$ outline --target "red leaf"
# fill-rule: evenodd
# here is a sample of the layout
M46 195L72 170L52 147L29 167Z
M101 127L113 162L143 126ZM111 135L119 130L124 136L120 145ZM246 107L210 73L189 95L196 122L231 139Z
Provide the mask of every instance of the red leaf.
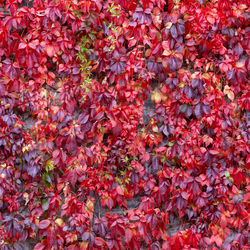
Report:
M68 175L67 174L68 179L72 185L74 187L76 183L78 175L77 177L77 173L76 170L72 169L71 169Z
M98 247L102 247L106 245L106 243L102 238L98 237L96 237L95 240L95 245L100 246Z
M41 243L39 243L35 245L34 250L42 250L46 247Z
M18 49L23 49L27 47L27 44L25 43L20 43Z
M45 48L47 53L49 57L53 57L55 53L55 50L53 46L51 45L47 45L49 46L45 46L47 47Z
M128 243L130 242L133 236L133 234L130 228L129 230L128 227L125 232L125 242Z
M186 192L182 192L181 195L183 198L183 199L188 200L188 194Z
M215 19L211 16L208 15L207 18L208 22L212 24L212 26L215 22Z
M124 192L120 186L117 186L116 190L119 195L124 196Z
M213 155L218 155L219 153L219 151L215 150L209 150L209 153Z
M51 230L49 229L47 233L47 238L48 246L52 246L54 243L56 239L56 231L55 230Z

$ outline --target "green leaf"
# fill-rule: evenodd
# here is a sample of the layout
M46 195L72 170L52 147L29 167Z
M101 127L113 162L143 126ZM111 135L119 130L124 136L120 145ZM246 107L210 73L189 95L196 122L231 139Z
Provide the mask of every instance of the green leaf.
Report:
M230 178L230 173L227 171L225 171L225 176L226 178Z

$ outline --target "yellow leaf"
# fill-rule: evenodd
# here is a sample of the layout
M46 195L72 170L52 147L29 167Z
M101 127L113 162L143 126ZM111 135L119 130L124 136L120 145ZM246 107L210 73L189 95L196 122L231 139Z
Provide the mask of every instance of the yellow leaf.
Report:
M171 55L171 51L169 50L164 50L162 55L164 56L168 56Z
M234 94L234 93L227 84L224 88L224 91L223 91L225 95L227 95L229 99L233 101L235 97Z
M166 28L169 29L171 28L172 24L172 22L168 22L166 25Z
M156 125L152 127L153 132L157 133L159 131L157 126Z
M234 99L234 93L231 91L230 90L227 94L228 98L233 101Z
M94 205L93 201L89 200L86 202L86 206L87 208L91 213L93 210Z
M182 81L178 86L180 87L178 88L183 88L185 85L184 81L183 83Z
M151 99L151 100L157 102L155 103L160 103L160 102L162 98L161 99L161 94L158 89L155 89L152 94Z
M72 237L72 242L77 241L78 238L76 234Z
M206 73L202 74L202 76L203 78L208 80L209 78L210 80L210 74L209 73Z
M61 227L63 224L64 223L62 219L61 218L57 218L55 221L56 224Z
M206 73L209 69L209 66L211 65L207 64L206 67Z
M88 241L84 241L80 243L79 242L80 249L83 249L84 250L88 248L88 243L89 245Z

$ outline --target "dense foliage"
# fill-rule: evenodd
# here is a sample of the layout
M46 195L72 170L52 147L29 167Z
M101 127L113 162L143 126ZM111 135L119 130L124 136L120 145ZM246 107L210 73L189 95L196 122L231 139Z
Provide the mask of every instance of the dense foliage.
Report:
M249 1L237 0L116 0L32 0L28 7L22 6L22 0L0 0L1 6L10 11L10 15L0 14L0 241L1 249L22 249L22 244L33 239L36 250L51 249L248 249L249 211L247 205L249 201L249 126L250 98L248 81L250 64L249 55ZM178 232L172 235L168 234L168 226L178 219L181 225ZM137 206L129 206L131 198L138 201ZM145 110L146 103L150 103L151 111Z

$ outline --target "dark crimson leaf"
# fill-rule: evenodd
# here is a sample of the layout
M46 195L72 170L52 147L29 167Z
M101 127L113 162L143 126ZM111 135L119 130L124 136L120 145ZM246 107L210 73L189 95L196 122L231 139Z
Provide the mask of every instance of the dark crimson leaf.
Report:
M76 139L75 137L68 136L68 138L66 142L66 149L67 149L69 153L73 153L73 151L77 148L77 144Z
M54 230L48 229L47 234L47 238L48 246L53 246L54 242L55 244L56 238L56 231Z
M78 176L76 170L72 169L72 171L71 169L68 175L67 174L68 179L72 185L74 187L76 183Z
M122 130L122 126L121 123L117 123L117 125L116 126L112 128L113 135L116 137L119 136Z

